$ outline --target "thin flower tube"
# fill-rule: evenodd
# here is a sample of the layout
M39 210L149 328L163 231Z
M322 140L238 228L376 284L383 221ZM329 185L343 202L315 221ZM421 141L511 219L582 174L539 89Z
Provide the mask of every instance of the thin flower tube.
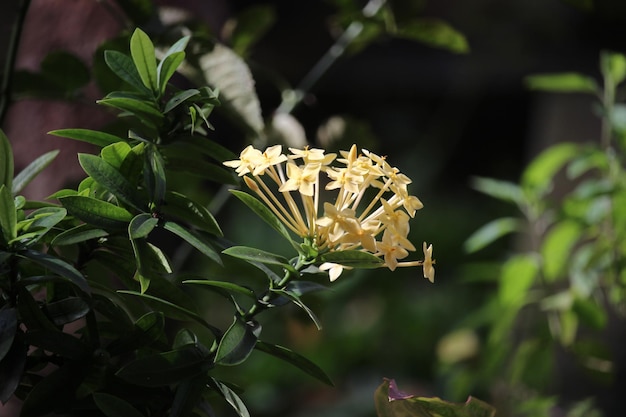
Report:
M417 249L408 239L410 229L409 221L423 205L419 198L409 193L410 178L388 163L385 158L364 149L359 153L355 144L347 151L340 151L339 155L315 148L289 149L290 154L283 154L281 145L273 145L262 152L249 145L241 153L239 159L223 162L227 166L233 168L246 184L289 229L311 245L316 252L323 253L330 251L357 250L368 252L382 259L382 265L392 270L401 267L423 266L423 276L433 283L435 271L432 256L432 245L423 244L424 259L411 261L404 260ZM346 266L334 263L325 262L319 265L320 270L327 271L332 282L338 278ZM335 198L329 199L325 196L333 194Z

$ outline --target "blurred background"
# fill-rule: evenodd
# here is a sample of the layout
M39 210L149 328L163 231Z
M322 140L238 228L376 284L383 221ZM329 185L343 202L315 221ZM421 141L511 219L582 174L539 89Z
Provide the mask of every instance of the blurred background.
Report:
M290 347L319 364L335 382L335 387L326 387L297 370L287 368L258 352L244 366L219 371L247 390L243 397L254 416L374 416L373 393L384 377L396 379L401 389L421 396L438 396L451 401L464 401L469 394L495 404L503 415L565 415L572 404L594 397L595 415L621 416L626 410L619 396L624 386L623 320L614 317L598 338L605 341L614 361L612 374L586 373L567 350L552 344L527 363L522 382L512 377L514 361L496 361L483 347L490 329L482 308L496 293L500 263L524 243L510 237L471 255L464 251L463 244L478 227L502 215L517 215L516 209L472 190L471 179L477 176L517 181L525 165L544 148L559 141L597 141L600 129L591 98L575 94L561 95L534 92L525 88L524 77L537 73L575 71L598 77L598 59L601 50L623 51L626 38L626 2L619 0L397 0L385 2L391 12L382 17L388 30L426 18L449 25L448 37L419 39L365 24L364 29L329 66L307 79L307 75L369 3L349 0L295 2L291 1L162 0L151 4L161 8L161 22L141 18L143 1L128 2L140 9L130 20L157 34L165 16L173 21L190 21L192 29L229 45L234 22L243 15L253 37L243 55L254 78L262 116L268 126L284 98L281 92L309 79L304 99L289 113L294 117L269 135L269 142L281 133L293 141L304 133L309 144L331 150L346 149L353 143L382 155L413 180L409 190L425 203L412 222L411 238L418 248L423 240L433 244L437 271L435 285L422 278L420 269L357 271L345 273L327 292L309 299L325 326L321 332L298 310L281 309L267 314L263 337ZM20 19L20 7L28 7L14 64L21 71L40 72L42 59L50 52L66 51L76 55L91 69L99 45L118 36L125 28L124 8L113 1L67 0L33 0L29 2L4 2L0 15L0 57L2 68L11 63L11 30ZM2 114L2 127L14 144L17 170L48 149L62 148L62 157L28 190L31 198L44 198L51 190L75 183L82 175L74 156L83 146L45 136L48 130L67 127L100 128L111 122L110 116L92 103L103 94L96 82L88 83L79 96L37 95L18 83L8 86L15 95ZM226 201L216 217L231 240L277 252L283 250L272 234L235 201ZM210 137L237 153L252 139L225 115L217 112ZM511 328L502 343L516 343L516 327ZM190 259L188 267L204 270ZM208 307L210 314L218 314L219 307ZM511 407L513 399L527 409Z

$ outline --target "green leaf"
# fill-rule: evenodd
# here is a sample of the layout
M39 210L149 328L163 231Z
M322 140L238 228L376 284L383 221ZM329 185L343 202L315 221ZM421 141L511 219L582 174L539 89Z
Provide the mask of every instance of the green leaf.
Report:
M131 221L129 225L129 237L132 239L136 239L143 238L147 237L154 228L158 223L158 219L147 213L143 213L134 217Z
M57 415L67 408L69 404L74 403L74 390L67 388L74 385L72 380L75 376L74 368L66 364L48 374L31 389L24 401L20 416L25 417L34 417L51 414L54 411Z
M12 150L10 142L4 132L0 128L0 186L4 185L7 189L12 190L12 183L14 175L14 163Z
M601 330L605 328L608 321L608 317L604 307L599 305L592 300L579 297L575 297L572 309L581 321L589 326L593 329L597 330Z
M183 103L188 99L192 97L198 96L200 95L200 91L196 89L190 89L181 91L173 95L171 99L169 99L164 108L163 113L168 113L179 105Z
M185 284L191 284L203 286L213 287L227 290L230 292L242 294L256 300L256 296L253 291L249 289L230 282L223 281L201 280L189 280L183 280L182 283Z
M43 329L55 331L57 330L56 326L48 318L43 312L29 291L24 287L20 286L18 289L18 301L17 306L21 322L30 330L34 330Z
M74 284L84 292L88 295L91 291L84 276L70 264L56 257L40 252L32 250L23 250L17 253L23 257L27 258L45 268Z
M13 395L23 377L27 354L28 347L22 342L24 341L15 338L9 350L0 361L0 402L5 405Z
M420 18L413 21L398 28L397 35L404 38L421 42L431 46L444 49L456 53L469 53L469 46L464 35L455 29L448 23L439 19L433 18Z
M82 360L88 358L91 354L89 347L81 340L69 334L59 330L39 329L28 331L25 335L25 343L59 355L65 358L76 360Z
M113 204L93 198L84 196L67 196L59 198L60 202L68 211L73 216L81 220L90 225L109 231L119 231L126 230L130 221L134 216L126 210Z
M581 226L575 222L566 220L556 224L549 231L544 239L541 249L541 253L543 258L543 274L548 282L552 282L564 273L569 262L572 250L579 239L581 238L582 232Z
M537 259L531 254L525 255L516 255L505 262L501 273L498 297L502 306L509 308L517 309L525 303L527 292L535 281L539 271L539 267Z
M94 239L98 239L109 235L109 233L102 229L94 228L87 224L83 224L64 231L56 236L51 243L52 246L57 246L70 245L83 242Z
M152 202L160 206L164 199L167 186L167 180L164 166L165 163L161 154L156 146L151 145L146 147L145 156L144 179L149 191Z
M17 312L15 308L7 308L0 311L0 361L2 361L9 352L15 338L17 327Z
M60 326L73 322L85 316L90 310L90 306L86 301L79 297L69 297L56 301L47 303L42 307L48 317L52 320L55 325Z
M207 376L202 374L190 378L183 381L177 385L175 394L170 411L169 417L181 417L190 416L192 411L202 399L202 394L204 393L207 382Z
M127 83L140 93L148 94L150 90L145 87L135 65L130 57L118 51L110 50L106 50L104 54L105 61L108 67L112 70L114 74Z
M64 220L67 214L66 209L59 207L43 207L30 213L26 219L18 223L18 233L24 233L16 237L15 241L22 241L28 236L28 244L29 246L35 243L55 226L60 222Z
M123 141L121 138L104 132L86 129L61 129L48 132L48 134L56 136L68 138L92 144L100 147L104 147L111 144Z
M244 260L254 262L259 262L264 264L277 265L293 270L293 267L290 265L288 260L282 256L254 248L242 246L232 246L232 247L225 249L222 253Z
M165 57L159 64L157 69L158 75L158 82L160 94L164 94L168 83L170 79L175 72L179 66L185 59L185 52L179 51L181 52L175 52Z
M184 348L141 357L121 368L115 375L130 383L146 387L156 387L170 385L203 373L207 371L210 367L210 362L199 348L194 346L186 346Z
M278 289L280 290L274 290L271 292L284 296L288 298L295 304L306 312L309 317L315 324L318 330L322 330L322 323L311 309L300 299L300 295L296 292L292 292L287 290Z
M208 383L208 385L215 389L229 404L238 415L240 417L250 417L249 411L247 409L244 403L236 393L226 385L219 381L211 377Z
M107 417L145 417L128 402L116 396L109 394L98 392L93 394L93 400L100 411Z
M484 225L472 234L464 243L464 248L467 253L473 253L487 246L502 237L510 233L521 230L520 219L507 217L505 218L496 219Z
M246 192L235 190L230 190L231 193L245 204L255 213L295 247L298 247L292 240L288 231L282 222L260 201Z
M328 252L321 255L320 260L323 262L328 262L335 263L355 268L376 268L382 266L384 260L368 252L357 250L343 250L339 251Z
M540 154L527 166L522 175L521 184L524 189L530 190L541 195L551 189L553 178L560 169L567 163L580 154L581 150L579 145L572 143L559 143L548 148Z
M12 194L18 194L44 169L55 159L59 152L57 149L46 153L40 156L33 161L16 176L13 181L12 190Z
M494 198L519 205L523 205L523 194L521 189L518 185L511 182L481 177L474 177L472 180L472 187L477 190Z
M254 348L256 344L258 336L261 330L261 326L257 323L253 322L245 322L238 316L236 316L231 326L227 329L219 343L214 360L216 364L230 366L240 364L246 360Z
M239 55L244 56L256 42L258 42L265 33L269 30L276 20L276 16L275 7L267 4L260 4L247 7L236 16L236 23L235 28L231 36L231 42L233 50Z
M214 217L206 207L185 195L175 192L166 193L165 203L162 208L163 213L169 216L173 216L182 221L186 222L199 229L218 236L223 236L223 233Z
M14 199L9 189L3 184L0 187L0 227L3 239L6 244L11 241L17 236L17 214Z
M159 127L162 123L163 119L163 115L152 103L129 98L115 98L117 97L109 98L107 97L96 102L101 104L116 108L133 114L144 122L149 126L154 127Z
M256 345L255 348L291 364L313 377L328 385L333 386L334 384L325 372L313 362L283 346L275 345L263 342L259 340Z
M600 58L600 66L604 77L614 86L616 86L626 79L626 58L623 54L605 51L602 51Z
M132 150L131 146L125 142L116 142L116 143L108 145L102 148L100 155L102 160L106 162L118 170L120 169L124 161Z
M164 334L165 323L164 314L159 311L152 311L143 315L134 323L132 331L124 333L120 338L114 340L107 346L107 350L113 357L123 353L130 352L137 349L150 346L155 342L163 338Z
M169 221L163 223L163 228L173 233L181 238L212 260L221 265L222 263L218 253L201 237L184 228L176 223Z
M130 45L130 50L132 59L143 83L147 88L156 93L159 89L157 74L157 67L154 46L147 34L137 27L131 36Z
M48 54L41 63L41 72L47 81L51 82L56 87L66 92L72 93L72 91L80 88L88 84L90 80L90 75L89 68L76 56L70 53L63 51L55 51Z
M576 72L566 72L568 73L548 74L538 74L526 77L525 80L526 85L532 90L565 93L599 93L600 89L593 78Z
M188 157L184 158L170 157L168 159L168 168L173 171L183 172L188 175L193 175L206 180L223 184L237 185L239 184L239 180L232 170L227 170L220 166L203 161L193 160Z

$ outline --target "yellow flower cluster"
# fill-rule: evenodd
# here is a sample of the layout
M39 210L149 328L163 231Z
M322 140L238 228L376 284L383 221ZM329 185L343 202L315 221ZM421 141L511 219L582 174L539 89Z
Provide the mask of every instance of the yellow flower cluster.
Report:
M340 151L340 157L335 154L325 154L324 150L312 148L299 149L289 148L291 155L283 154L280 144L268 148L263 152L249 145L242 151L238 160L224 161L224 165L235 169L239 176L243 176L248 187L255 192L283 223L298 236L308 239L318 251L337 251L353 249L364 250L384 259L384 265L393 270L398 267L413 266L423 266L424 277L433 282L435 274L432 257L432 245L423 244L424 261L399 261L416 249L408 239L409 221L423 205L417 197L409 194L406 186L412 181L396 168L389 165L384 158L366 150L359 154L354 144L349 151ZM319 266L321 270L327 270L332 281L344 270L342 265L326 263ZM330 191L337 194L333 202L324 202L320 213L320 195ZM331 166L336 161L340 166ZM326 177L319 178L322 172ZM269 184L264 178L272 180Z

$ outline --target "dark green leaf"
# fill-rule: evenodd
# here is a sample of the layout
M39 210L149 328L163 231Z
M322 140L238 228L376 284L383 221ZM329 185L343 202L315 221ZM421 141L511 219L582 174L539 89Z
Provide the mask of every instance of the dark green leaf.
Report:
M149 346L160 339L164 336L164 330L165 322L163 313L159 311L152 311L139 318L134 324L132 331L122 335L122 337L113 341L107 346L107 350L113 357L122 353L129 352L142 347Z
M206 358L201 349L193 346L188 346L181 349L141 357L121 368L116 375L126 381L140 386L153 387L163 386L173 384L203 373L207 371L210 367L210 361Z
M149 126L156 127L160 126L163 120L163 116L159 110L152 103L145 101L141 101L130 98L109 98L107 97L96 102L102 104L122 110L133 114L149 125Z
M76 270L73 266L62 260L53 256L40 252L32 250L24 250L17 253L21 256L25 257L45 268L66 279L75 285L87 294L91 292L86 280L80 272Z
M88 84L90 80L90 73L88 68L79 58L74 55L64 51L55 51L48 54L41 63L41 72L47 81L51 82L56 87L66 92L71 92Z
M26 219L18 223L18 231L22 234L15 239L18 240L23 240L25 236L28 236L28 244L31 245L36 242L61 221L65 219L67 213L66 209L59 207L43 207L30 213Z
M278 265L295 271L286 258L269 252L254 248L242 246L233 246L224 250L222 253L244 260L254 262L259 262L265 264Z
M274 290L273 292L279 295L285 296L291 300L295 304L306 312L309 317L320 331L322 328L322 324L314 312L301 300L299 295L286 290Z
M126 210L113 204L93 198L84 196L66 196L59 199L61 203L68 211L73 216L92 226L106 230L122 231L127 229L129 223L134 216Z
M152 202L161 205L165 196L167 185L167 180L164 166L165 164L161 154L156 146L151 145L146 147L145 157L144 178L150 194Z
M245 361L255 347L261 328L258 323L250 322L244 322L239 316L235 316L233 324L227 329L219 343L216 354L215 359L216 364L232 366L237 365Z
M110 234L102 229L94 228L87 224L83 224L64 231L56 236L51 243L52 246L59 245L57 246L69 245L84 242L88 240L97 239L108 236Z
M102 147L115 143L123 141L123 139L107 133L88 129L62 129L58 130L54 130L47 133L56 136L68 138L92 144L97 146Z
M150 90L145 87L137 70L131 58L121 52L110 50L104 52L105 61L108 67L121 79L138 91L144 93L146 93Z
M208 384L218 392L229 404L238 415L240 417L251 417L244 403L236 393L226 385L219 381L211 377Z
M6 404L18 387L23 377L27 354L28 347L24 344L22 340L15 338L9 350L0 361L0 403Z
M131 36L130 45L130 50L132 59L143 83L143 85L155 93L159 91L156 60L154 46L147 34L137 27Z
M492 243L496 240L512 232L519 231L521 230L520 219L507 217L496 219L484 225L472 234L464 243L464 248L467 253L473 253L483 248Z
M65 365L53 371L34 386L24 401L20 416L23 417L35 417L43 415L47 415L55 411L58 413L73 403L74 391L71 387L76 386L72 380L75 376L75 369L71 368L70 365Z
M200 161L192 159L189 157L184 158L170 157L168 160L168 168L174 171L182 172L202 178L211 181L223 184L237 185L239 184L239 180L233 172L211 163L207 163L207 161Z
M257 299L253 291L249 289L230 282L222 281L200 280L185 280L181 282L184 284L191 284L203 286L214 287L224 289L230 292L242 294L247 296L253 299Z
M335 263L355 268L376 268L382 266L384 260L368 252L356 250L344 250L342 251L338 251L328 252L321 255L321 261Z
M166 104L164 108L163 113L167 113L169 112L188 99L192 97L200 95L200 91L196 89L189 89L187 90L181 91L175 94Z
M285 288L285 290L295 295L300 296L313 292L327 290L327 287L316 282L308 281L303 281L297 280L299 281L291 281Z
M87 358L91 353L89 347L83 342L76 337L58 330L37 329L29 331L25 334L25 342L30 345L42 348L42 349L59 355L69 359L78 360Z
M237 159L237 156L233 152L213 141L205 137L195 136L183 136L178 142L187 149L187 145L191 147L195 150L213 159L217 162L221 163L225 161Z
M539 74L526 77L525 80L526 85L532 90L546 91L564 93L598 93L600 90L596 82L593 78L580 73L568 72L569 73L547 74Z
M175 52L165 57L159 64L157 70L158 78L158 82L160 94L164 94L168 83L170 79L175 72L178 67L183 61L185 58L185 53L181 51Z
M93 394L94 401L99 410L107 417L145 417L129 403L119 397L112 395L98 392Z
M572 309L581 321L592 328L597 330L601 330L605 328L608 320L607 312L605 310L604 306L598 304L592 300L579 297L575 297Z
M231 193L245 204L256 214L268 224L282 236L290 242L293 246L297 247L291 238L289 232L281 221L260 201L246 192L235 190L230 190Z
M150 23L148 22L152 19L155 13L155 3L151 0L117 0L117 4L122 8L126 16L133 20L132 21L134 25L139 26Z
M17 231L17 217L14 199L9 189L3 184L0 187L0 223L1 235L4 241L7 243L11 241L16 237Z
M128 231L130 239L136 239L143 238L147 237L157 224L158 223L158 219L147 213L143 213L136 216L131 220Z
M455 53L465 53L469 52L469 47L464 35L456 30L449 24L441 20L434 18L421 18L415 20L409 24L403 26L398 29L397 35L401 37L421 42L433 47L442 48Z
M187 346L198 346L198 337L190 330L186 328L181 328L178 332L175 337L173 344L173 348L178 349Z
M167 230L173 233L181 238L197 249L216 263L221 264L222 262L218 254L204 239L179 225L170 221L166 221L163 226Z
M24 287L18 287L18 303L17 305L21 322L30 330L44 329L53 331L57 330L56 326L50 321L42 311L30 292Z
M46 153L40 156L33 161L17 175L14 177L12 188L12 194L19 194L24 188L27 185L44 169L52 162L59 152L57 149Z
M17 311L13 308L7 308L0 311L0 362L7 355L13 344L17 328Z
M84 300L78 297L69 297L58 301L46 303L43 307L43 309L48 317L53 321L55 325L60 326L73 322L85 316L90 310L89 304Z
M207 376L201 374L185 380L177 385L175 394L170 413L168 417L182 417L189 416L191 412L201 400L206 386Z
M291 364L324 383L332 386L334 385L331 380L324 371L308 359L296 353L285 347L266 343L261 341L257 341L256 349L276 357Z
M0 128L0 186L3 185L9 190L12 190L12 183L14 175L14 163L12 150L10 142L4 132Z
M176 192L170 192L166 194L165 203L162 208L163 213L177 217L180 220L188 223L197 228L218 236L222 236L223 234L216 220L207 208L193 200L187 196Z
M123 163L123 162L131 151L131 147L128 143L124 142L119 142L112 144L108 145L103 148L100 153L102 160L109 164L119 171Z

